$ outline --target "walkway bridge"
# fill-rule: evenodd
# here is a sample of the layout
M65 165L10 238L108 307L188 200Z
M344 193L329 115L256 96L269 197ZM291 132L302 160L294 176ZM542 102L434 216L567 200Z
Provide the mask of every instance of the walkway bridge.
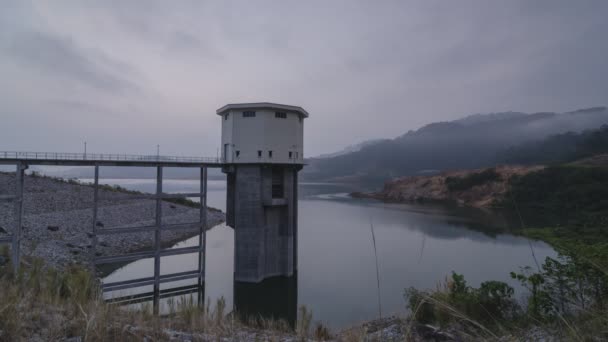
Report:
M152 155L112 154L70 153L48 152L26 152L0 151L0 164L13 164L24 163L30 165L47 165L70 166L155 166L178 167L221 167L223 163L222 158L202 157L190 157L174 156Z
M154 276L103 284L103 291L113 291L149 285L153 285L154 290L151 294L154 304L154 310L158 312L159 300L163 295L159 284L187 279L198 279L198 288L202 290L205 279L205 250L207 223L207 168L221 168L224 164L220 158L186 157L155 155L104 154L43 152L22 152L0 151L0 165L15 165L15 192L11 194L0 194L0 202L14 202L15 219L9 236L0 237L0 244L11 244L12 262L16 270L20 264L20 251L22 231L25 170L32 165L73 166L94 166L93 199L92 218L90 224L91 249L94 265L128 262L143 258L154 258ZM155 224L150 226L132 227L104 228L98 224L99 184L99 168L108 166L127 167L153 167L157 169L156 178L156 193L146 194L135 196L139 199L156 199ZM155 232L154 249L149 251L108 256L97 256L96 251L98 236L106 234L122 234L147 231ZM162 219L162 203L163 199L190 198L200 198L200 216L198 222L186 224L163 224ZM163 169L166 167L200 168L200 191L195 193L163 193ZM198 227L199 242L197 246L168 249L161 248L161 231L192 228L194 224ZM198 253L198 269L190 271L161 275L160 264L162 256L176 255ZM199 294L199 302L203 301L204 295Z

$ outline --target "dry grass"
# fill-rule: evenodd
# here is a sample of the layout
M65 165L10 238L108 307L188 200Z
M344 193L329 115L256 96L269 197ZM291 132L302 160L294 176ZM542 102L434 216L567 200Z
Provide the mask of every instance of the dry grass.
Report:
M150 304L144 304L135 310L128 310L104 302L97 282L86 269L74 266L61 273L45 267L40 260L32 259L17 272L13 272L9 263L0 267L0 341L20 341L36 339L52 341L73 337L79 337L84 341L140 341L146 339L157 341L171 340L173 334L185 334L189 340L212 340L226 338L233 340L242 340L244 335L261 341L278 340L297 337L299 341L307 341L312 335L317 340L327 340L331 335L328 329L319 323L311 334L312 313L304 307L300 308L300 318L295 332L286 322L260 318L251 319L252 326L237 319L238 315L234 312L227 316L225 299L221 298L215 303L213 311L208 299L205 307L200 307L194 296L188 296L169 301L169 314L161 317L154 315ZM7 254L4 248L0 253Z

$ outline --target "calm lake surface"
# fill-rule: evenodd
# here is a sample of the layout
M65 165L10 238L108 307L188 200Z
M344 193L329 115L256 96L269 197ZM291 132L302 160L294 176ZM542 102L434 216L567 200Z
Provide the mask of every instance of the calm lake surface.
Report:
M520 296L525 293L509 276L509 271L518 271L521 266L535 266L533 254L540 263L548 256L556 257L556 252L546 244L508 234L510 223L498 215L472 210L434 206L390 204L367 200L350 199L346 194L356 189L334 184L301 184L299 207L299 265L296 290L298 305L306 305L313 313L313 320L323 322L333 328L340 328L378 317L378 296L376 270L370 225L374 226L378 256L382 315L406 313L406 305L403 295L405 288L433 289L454 271L463 274L470 285L475 286L486 280L502 280L514 286ZM223 296L229 309L233 307L233 271L234 235L232 229L222 224L211 229L207 235L207 251L205 296L211 299L211 304ZM153 275L153 259L142 259L125 266L106 277L105 281L117 281ZM162 257L161 272L170 273L197 269L197 254ZM119 185L129 189L150 192L155 190L154 180L138 179L104 179L102 183ZM226 185L224 181L209 181L208 205L224 210ZM163 185L165 192L197 192L199 180L165 180ZM151 287L110 293L108 297L150 291ZM193 284L195 280L164 284L162 288ZM179 243L179 247L198 244L198 237ZM168 302L165 298L161 303L162 310L167 311Z

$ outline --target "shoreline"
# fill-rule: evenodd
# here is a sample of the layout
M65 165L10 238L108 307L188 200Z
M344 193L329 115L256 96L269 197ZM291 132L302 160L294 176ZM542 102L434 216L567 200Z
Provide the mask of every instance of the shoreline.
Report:
M544 166L499 165L494 167L466 170L445 171L435 175L423 176L407 176L391 179L386 181L383 188L378 191L368 192L354 192L349 194L353 198L368 198L390 203L429 203L455 205L466 207L485 209L499 208L504 197L510 188L510 182L512 178L519 177L542 170Z

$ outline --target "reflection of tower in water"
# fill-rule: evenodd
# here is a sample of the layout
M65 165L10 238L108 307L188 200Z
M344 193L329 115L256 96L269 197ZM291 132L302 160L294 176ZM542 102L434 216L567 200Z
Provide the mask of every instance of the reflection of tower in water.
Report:
M249 322L253 319L269 319L287 322L289 326L295 327L297 316L297 274L290 277L279 276L266 279L258 283L234 281L234 300L235 308L241 320Z

